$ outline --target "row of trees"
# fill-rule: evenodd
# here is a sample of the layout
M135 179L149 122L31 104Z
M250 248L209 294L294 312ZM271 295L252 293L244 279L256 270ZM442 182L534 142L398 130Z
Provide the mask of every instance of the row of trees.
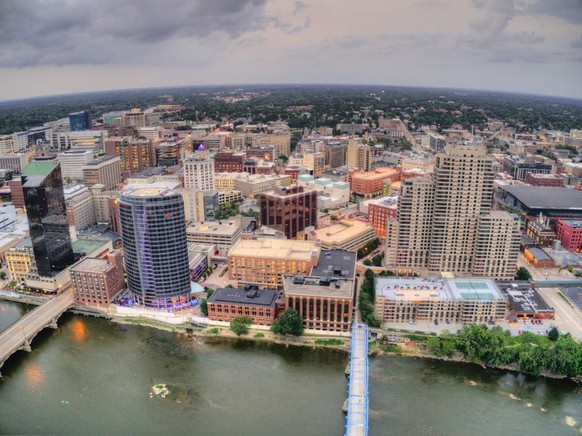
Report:
M271 331L276 334L285 335L291 335L298 336L302 335L304 329L303 324L303 320L299 313L295 309L287 308L280 317L276 319L271 327ZM230 323L230 329L238 336L240 336L248 333L253 320L247 316L240 316L234 318Z
M467 360L492 366L499 366L514 365L522 371L530 374L537 375L547 371L557 375L564 375L570 377L582 376L582 344L573 339L569 334L560 335L557 329L552 329L546 337L529 332L525 332L518 336L512 336L509 331L505 331L499 326L489 329L484 325L466 325L455 335L445 333L438 337L431 337L426 342L428 349L437 356L452 356L456 353L461 353Z
M363 261L364 265L369 266L374 266L381 267L382 265L382 261L384 257L384 253L381 253L374 256L370 259L367 259Z
M373 271L367 268L364 277L358 298L358 305L362 321L366 323L371 327L380 327L380 323L376 317L374 304L375 296L375 277Z
M380 244L380 240L379 238L375 238L367 242L365 246L357 251L357 259L360 259L364 257L372 252L376 249L377 249Z

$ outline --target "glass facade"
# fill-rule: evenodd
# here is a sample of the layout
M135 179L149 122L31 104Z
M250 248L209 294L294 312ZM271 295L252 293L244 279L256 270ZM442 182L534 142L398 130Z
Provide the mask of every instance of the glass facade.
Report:
M165 188L155 187L138 187L124 190L119 197L119 213L128 287L139 305L169 309L177 308L190 300L189 266L183 201L181 195Z
M29 225L30 234L35 259L39 276L50 277L62 271L74 263L74 257L69 229L66 216L66 210L60 164L48 161L50 162L32 162L23 172L22 180L24 199Z
M89 111L83 111L79 112L73 113L69 115L70 131L76 131L91 130L91 116Z

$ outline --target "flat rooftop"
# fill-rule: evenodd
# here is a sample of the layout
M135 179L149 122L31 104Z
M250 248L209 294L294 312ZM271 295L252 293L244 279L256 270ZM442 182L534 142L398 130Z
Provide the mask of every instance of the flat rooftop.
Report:
M127 186L120 194L127 197L161 197L165 196L169 194L177 194L169 188L163 186L145 185L138 185L134 186Z
M284 290L286 296L291 295L322 297L352 298L354 290L354 281L351 279L346 279L334 278L330 280L326 280L319 277L294 275L283 275L283 282Z
M225 222L207 222L189 225L186 229L187 234L210 235L219 235L232 236L241 230L240 226L234 221L227 221Z
M75 265L71 267L71 270L77 271L88 272L105 272L113 266L105 259L97 258L89 258L87 257Z
M248 291L240 289L218 288L211 296L208 300L208 303L214 303L218 304L223 303L264 307L273 307L277 298L279 292L277 291L252 289Z
M543 249L536 247L531 247L527 249L534 258L538 260L548 260L553 261L553 260Z
M523 286L511 287L507 288L504 292L509 300L510 308L518 313L551 313L555 310L549 306L542 298L536 290L527 285Z
M482 301L505 300L504 296L493 281L484 279L438 279L408 278L378 277L376 280L376 293L388 299L399 300L419 301L428 300L440 300L447 301L451 300L474 301Z
M313 255L319 258L320 248L316 246L314 242L310 241L289 240L274 238L263 238L255 240L247 239L241 239L231 248L228 254L230 256L237 256L263 258L278 259L286 259L310 262Z
M582 211L582 191L570 188L556 187L520 186L509 186L502 186L501 189L512 195L529 209L555 209L578 210Z
M353 278L355 274L357 252L342 250L323 250L320 254L317 266L313 268L311 275L315 277L342 277Z
M342 220L332 226L319 229L314 231L313 239L319 239L324 244L340 244L346 241L348 241L374 229L374 227L367 223L356 220Z
M102 238L85 238L81 239L78 239L72 242L72 248L74 253L79 254L85 254L91 253L100 248L106 249L104 247L112 241L110 239Z
M560 220L565 223L568 226L572 227L576 229L578 228L582 228L582 220L581 220L562 219Z
M47 161L34 161L29 163L22 171L22 176L41 176L45 177L53 171L53 169L59 164L55 161L49 160Z

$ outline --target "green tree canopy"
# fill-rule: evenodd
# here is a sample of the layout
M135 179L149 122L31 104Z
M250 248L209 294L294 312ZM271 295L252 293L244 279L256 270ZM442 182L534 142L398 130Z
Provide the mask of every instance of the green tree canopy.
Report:
M234 318L230 323L230 329L238 336L249 333L249 326L253 323L250 317L244 316L240 316Z
M517 272L515 278L517 280L530 280L532 277L531 273L529 271L526 267L520 267Z
M283 313L278 319L276 319L271 327L271 331L276 334L291 335L300 336L303 332L303 320L299 313L295 309L287 308Z

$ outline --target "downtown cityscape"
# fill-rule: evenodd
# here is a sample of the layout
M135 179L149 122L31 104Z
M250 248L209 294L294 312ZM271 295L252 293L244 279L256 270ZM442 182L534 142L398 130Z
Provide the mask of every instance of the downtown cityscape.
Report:
M199 60L229 68L205 50L223 44L234 60L279 38L282 51L298 53L303 35L318 26L330 39L333 31L315 17L321 6L301 2L226 2L220 7L195 1L180 14L160 10L156 2L107 5L142 18L158 12L160 40L139 25L128 39L114 21L106 26L121 45L118 56L134 56L142 77L113 55L103 61L100 42L85 41L94 53L95 74L104 73L104 84L89 85L92 72L83 73L87 83L70 78L70 89L62 88L58 80L37 88L35 76L72 77L89 63L72 48L53 63L25 58L41 47L35 24L18 37L10 22L33 12L36 5L44 15L48 40L62 36L58 19L42 2L0 2L0 69L13 87L0 87L0 434L305 434L305 435L508 434L517 429L531 434L578 434L582 432L582 73L579 60L556 60L572 67L563 70L561 83L544 86L542 66L521 80L508 68L497 80L483 72L489 65L504 65L500 53L514 53L512 62L536 65L520 52L527 45L539 59L552 44L571 38L570 48L579 55L582 5L565 1L553 11L537 2L468 2L456 11L485 34L490 22L502 26L481 41L473 34L432 35L429 43L444 58L451 52L447 40L457 36L460 56L490 42L483 54L486 63L460 66L459 81L436 80L443 73L435 59L435 76L420 76L411 84L405 77L364 75L356 80L347 66L344 76L288 76L274 64L267 79L241 60L240 75L212 77L199 65L200 81L179 74L190 64L177 62L165 81L140 58L143 47L208 43ZM405 49L431 57L419 39L436 29L390 34ZM174 32L169 19L215 18L218 28ZM338 46L321 43L329 51L351 53L352 44L385 47L367 30ZM451 3L399 4L397 15L452 11ZM87 35L108 16L94 10L94 23L88 23L66 4L62 16L85 23ZM549 31L542 25L536 40L535 23L564 22L562 30ZM323 56L323 65L338 67L315 47L305 58ZM344 20L351 7L328 13ZM122 70L143 78L124 82ZM80 45L87 36L71 25ZM402 86L357 83L396 83Z

